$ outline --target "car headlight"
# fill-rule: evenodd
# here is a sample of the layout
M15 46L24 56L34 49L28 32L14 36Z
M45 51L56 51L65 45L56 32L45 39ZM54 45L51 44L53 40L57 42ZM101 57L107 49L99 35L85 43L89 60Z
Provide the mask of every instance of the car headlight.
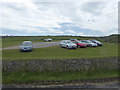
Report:
M23 49L23 47L20 47L20 49Z

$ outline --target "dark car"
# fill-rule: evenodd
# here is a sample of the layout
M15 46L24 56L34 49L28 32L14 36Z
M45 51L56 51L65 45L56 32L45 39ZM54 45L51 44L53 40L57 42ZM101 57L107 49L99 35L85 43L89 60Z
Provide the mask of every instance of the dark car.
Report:
M92 41L94 43L95 43L99 46L103 46L103 45L100 41L96 40L89 40Z

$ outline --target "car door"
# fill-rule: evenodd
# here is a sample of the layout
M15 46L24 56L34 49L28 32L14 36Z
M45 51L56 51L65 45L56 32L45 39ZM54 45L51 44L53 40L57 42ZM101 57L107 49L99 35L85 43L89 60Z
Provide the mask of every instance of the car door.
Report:
M78 45L78 42L77 41L73 41L74 44Z
M65 47L67 47L67 42L65 40L63 43L64 48Z
M63 47L65 47L65 41L63 41L59 44Z

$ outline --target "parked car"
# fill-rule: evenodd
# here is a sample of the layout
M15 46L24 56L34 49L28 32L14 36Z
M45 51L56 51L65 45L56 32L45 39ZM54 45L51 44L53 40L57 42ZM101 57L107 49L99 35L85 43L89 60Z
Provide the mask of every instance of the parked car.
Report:
M95 43L99 46L103 46L103 45L100 41L94 40L89 40L92 41L94 43Z
M52 39L50 38L46 38L48 39L44 39L44 41L52 41Z
M60 44L61 47L64 47L68 49L76 49L77 47L78 46L69 40L62 40Z
M87 40L80 40L81 42L86 43L87 43L87 46L90 47L97 47L98 45L97 44L92 42L93 41Z
M32 51L33 47L32 42L30 41L25 41L21 44L23 45L20 45L20 49L21 53L23 51Z
M74 40L70 40L77 45L77 47L81 48L79 47L85 47L83 48L87 47L87 44L80 41L76 39Z

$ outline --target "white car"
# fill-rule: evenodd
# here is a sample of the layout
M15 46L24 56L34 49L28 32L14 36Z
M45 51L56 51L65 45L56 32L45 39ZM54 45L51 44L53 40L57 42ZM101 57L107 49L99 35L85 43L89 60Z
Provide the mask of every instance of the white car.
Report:
M60 44L61 47L64 47L68 49L76 49L77 47L78 46L71 41L69 40L62 40Z
M52 41L52 39L48 38L46 39L43 40L45 41Z

